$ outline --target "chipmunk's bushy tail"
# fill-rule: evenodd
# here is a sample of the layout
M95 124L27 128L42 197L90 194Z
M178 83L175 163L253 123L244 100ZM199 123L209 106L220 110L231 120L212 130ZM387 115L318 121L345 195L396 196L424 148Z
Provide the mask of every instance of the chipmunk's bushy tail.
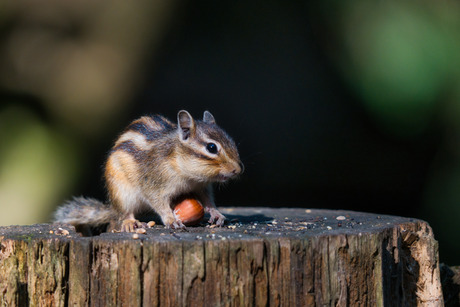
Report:
M117 218L117 213L109 206L97 200L83 197L75 197L57 209L54 215L54 223L66 223L74 226L81 225L85 225L93 227L97 227L109 223Z

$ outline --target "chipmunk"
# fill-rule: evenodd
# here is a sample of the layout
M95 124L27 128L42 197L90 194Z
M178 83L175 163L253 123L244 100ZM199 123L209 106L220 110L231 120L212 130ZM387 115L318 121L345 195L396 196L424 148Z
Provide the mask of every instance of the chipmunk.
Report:
M72 224L76 227L98 227L115 222L121 223L121 231L132 232L137 228L145 227L134 216L150 210L156 211L166 228L186 228L174 214L173 207L178 199L184 195L192 195L201 202L206 212L210 214L209 222L222 227L225 217L217 209L213 199L212 182L224 182L242 173L243 168L235 142L217 125L212 113L204 111L203 120L194 120L187 111L183 110L177 113L177 125L161 115L145 116L133 121L118 138L108 156L105 166L105 178L109 199L109 205L90 198L76 198L60 207L55 214L55 222Z

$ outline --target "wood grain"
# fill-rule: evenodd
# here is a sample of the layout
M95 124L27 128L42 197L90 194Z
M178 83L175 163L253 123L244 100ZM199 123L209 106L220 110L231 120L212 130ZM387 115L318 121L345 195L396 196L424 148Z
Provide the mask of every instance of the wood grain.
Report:
M443 298L438 259L438 245L427 222L414 219L347 211L253 208L222 208L230 222L223 228L213 228L205 224L182 231L173 231L157 226L140 235L138 240L128 233L104 233L99 236L83 237L68 225L41 225L0 227L0 306L259 306L443 306ZM58 229L68 229L69 235Z

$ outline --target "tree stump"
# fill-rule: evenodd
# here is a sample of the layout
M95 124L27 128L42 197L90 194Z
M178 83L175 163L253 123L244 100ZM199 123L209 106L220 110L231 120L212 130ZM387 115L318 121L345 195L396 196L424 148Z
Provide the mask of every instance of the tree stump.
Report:
M132 233L106 233L92 237L83 237L70 226L43 224L38 225L0 227L0 306L7 306L270 306L443 306L438 260L438 247L429 224L420 220L393 216L369 214L360 212L299 209L239 208L220 208L229 221L222 229L204 224L184 230L169 230L157 225L135 240Z

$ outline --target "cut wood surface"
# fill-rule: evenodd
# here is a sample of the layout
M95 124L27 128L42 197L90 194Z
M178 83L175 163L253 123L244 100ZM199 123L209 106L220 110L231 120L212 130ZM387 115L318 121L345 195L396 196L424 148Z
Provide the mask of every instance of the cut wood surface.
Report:
M220 208L229 221L222 229L205 224L185 230L169 230L161 226L155 226L134 240L132 233L106 233L92 237L83 237L68 225L43 224L37 225L0 227L0 306L268 306L443 306L443 300L438 259L438 245L427 222L415 219L358 212L306 209Z

